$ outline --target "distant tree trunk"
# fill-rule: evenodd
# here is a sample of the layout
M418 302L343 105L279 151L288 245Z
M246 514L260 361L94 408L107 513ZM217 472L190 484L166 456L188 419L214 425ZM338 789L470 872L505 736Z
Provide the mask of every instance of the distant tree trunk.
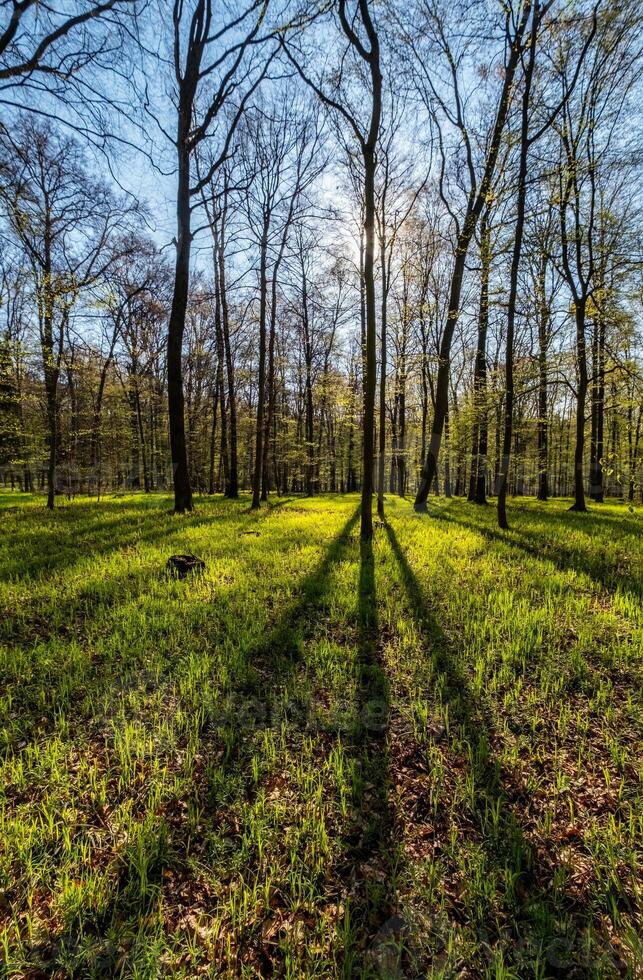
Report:
M633 409L631 400L628 409L628 457L629 469L628 492L628 500L631 504L634 500L636 481L636 472L641 434L641 425L643 413L643 409L639 406L635 431L633 431ZM641 486L641 495L643 499L643 483Z
M303 249L300 255L302 283L301 300L301 316L304 364L305 369L303 394L305 459L304 472L304 486L306 495L310 497L313 493L313 480L315 471L314 446L314 417L312 369L313 365L313 344L311 334L310 312L308 298L308 284Z
M482 505L486 504L486 483L488 431L486 377L486 351L489 315L489 286L491 259L491 239L488 210L482 216L480 239L481 279L476 356L474 372L474 414L470 480L468 497L469 501Z
M277 289L279 272L286 248L296 198L293 194L290 205L288 217L283 232L279 251L273 266L271 281L271 297L270 320L268 351L268 374L267 409L265 430L267 440L271 434L275 412L276 391L275 386L275 353L277 310ZM270 452L267 444L264 450L264 462L262 482L262 500L267 500L270 489ZM276 452L276 429L271 438L274 461ZM274 466L276 480L276 462Z
M404 497L406 493L407 480L406 465L406 372L405 353L403 350L401 358L400 374L397 393L398 409L398 443L396 460L398 477L397 478L397 490L400 497Z
M217 364L217 378L213 387L212 398L212 416L209 457L209 467L208 490L209 495L215 494L215 464L216 444L217 412L219 396L219 381L218 377L219 371L219 367Z
M426 454L426 440L429 398L426 366L423 362L422 371L422 392L421 415L421 436L420 459L423 460Z
M484 174L479 187L471 186L464 220L457 239L450 289L447 322L441 338L438 369L435 390L435 402L432 432L415 501L415 510L424 511L430 488L437 471L437 464L448 405L451 346L456 325L459 317L462 286L468 249L491 186L508 111L515 73L522 51L522 39L530 13L531 6L528 2L524 7L511 44L510 53L503 79L503 85L485 164Z
M54 297L51 285L51 272L45 274L42 346L44 380L47 411L48 433L47 501L47 508L53 511L55 504L56 469L59 435L58 390L63 331L60 327L60 338L57 350L54 349Z
M214 464L216 447L217 410L220 409L221 426L220 449L220 460L219 469L223 469L223 478L224 490L228 491L230 479L230 461L228 452L226 406L224 375L225 345L222 321L221 283L218 269L219 239L218 219L211 218L211 227L213 238L214 294L214 316L215 338L217 360L213 396L213 412L211 436L209 479L209 493L213 494L215 490L215 468Z
M397 418L398 408L398 401L395 397L391 417L391 454L389 484L389 492L394 494L397 490L397 476L398 432L398 422ZM397 375L394 382L397 389Z
M141 406L140 393L137 383L134 390L135 409L137 428L137 433L140 450L140 458L143 470L143 482L145 494L150 492L149 475L146 452L146 444Z
M388 290L387 271L385 208L385 193L382 197L382 217L380 241L380 261L382 278L380 330L381 334L379 410L379 448L378 471L378 488L377 511L380 518L384 518L384 494L386 435L386 381L387 359L387 296Z
M602 461L604 454L604 411L605 389L605 318L599 310L595 319L594 330L595 341L593 363L591 448L590 469L590 495L592 500L601 504L604 500L603 469Z
M364 379L366 375L366 299L365 276L365 243L364 220L364 210L362 207L362 221L360 229L359 248L360 293L360 346L361 356L362 378Z
M349 404L348 443L347 475L346 484L346 490L350 493L355 492L357 488L357 483L354 462L354 443L355 421L356 395L357 380L354 372L351 371L349 378L350 397Z
M576 322L576 347L578 378L576 406L576 423L575 430L576 436L574 454L574 502L570 510L580 512L586 512L583 469L585 433L585 411L588 386L588 379L585 326L586 312L586 301L583 297L576 302L575 318Z
M259 340L258 393L256 425L255 451L253 484L252 509L260 508L261 484L263 468L265 407L266 343L267 294L267 260L270 213L265 211L260 246L260 267L259 271L260 283Z
M451 488L450 471L449 435L449 414L448 411L445 417L444 428L445 447L444 456L444 492L445 498L450 499L452 496Z
M517 209L510 277L507 317L505 388L505 419L497 503L498 526L503 529L509 529L506 513L506 499L513 428L514 402L514 340L518 282L525 218L529 140L529 124L530 92L534 69L539 19L538 3L533 12L528 61L526 65L521 110L520 150L517 195Z
M224 185L224 206L222 210L218 244L218 268L219 292L221 311L221 324L223 336L228 393L229 430L230 434L229 449L229 474L225 489L226 498L237 499L239 490L238 467L238 446L236 392L234 364L230 333L229 306L228 308L225 262L225 222L227 211L227 176Z
M272 432L275 404L275 352L276 330L277 280L278 265L273 270L271 284L271 301L268 352L267 402L266 419L266 445L264 451L261 500L267 502L270 490L270 442L272 445L274 458L274 440Z
M543 255L539 272L538 283L540 306L538 325L539 347L538 413L537 433L538 449L538 485L537 498L542 501L546 501L549 495L548 466L548 346L550 312L546 296L546 278L547 258Z

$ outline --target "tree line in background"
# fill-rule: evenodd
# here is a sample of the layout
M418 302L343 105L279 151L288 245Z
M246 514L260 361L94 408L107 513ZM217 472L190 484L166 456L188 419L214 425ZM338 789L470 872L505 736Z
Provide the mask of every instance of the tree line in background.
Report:
M0 203L2 210L0 376L0 467L5 487L55 495L174 488L176 511L192 510L194 494L251 492L254 508L271 494L362 491L362 536L371 536L373 492L383 513L383 492L413 495L420 511L431 493L463 495L480 505L495 496L500 527L507 527L506 494L570 495L577 511L607 495L640 499L643 385L641 353L641 13L636 3L429 3L276 4L267 0L224 10L207 0L161 5L116 1L78 4L68 16L17 3L0 36L0 82L5 107L0 132ZM167 187L177 202L171 249L152 220ZM123 177L134 157L146 178L136 195Z

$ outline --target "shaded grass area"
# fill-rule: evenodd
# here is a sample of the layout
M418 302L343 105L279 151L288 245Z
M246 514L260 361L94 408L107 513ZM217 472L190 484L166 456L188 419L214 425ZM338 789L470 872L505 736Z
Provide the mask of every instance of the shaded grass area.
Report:
M167 496L69 503L51 515L15 494L0 496L3 528L0 549L0 955L6 976L483 977L636 976L641 954L641 855L643 838L641 560L641 514L610 504L585 515L567 514L564 503L515 502L508 535L496 532L492 512L459 501L441 502L422 518L404 501L387 497L387 518L370 546L359 546L356 495L277 502L256 515L246 501L202 500L194 516L174 518ZM169 554L194 551L208 563L204 575L182 583L163 574Z

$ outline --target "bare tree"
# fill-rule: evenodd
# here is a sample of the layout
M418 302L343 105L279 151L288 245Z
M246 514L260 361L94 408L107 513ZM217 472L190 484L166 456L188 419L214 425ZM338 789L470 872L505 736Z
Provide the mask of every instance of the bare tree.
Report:
M82 291L99 282L111 265L130 248L130 242L120 234L136 205L112 194L108 188L90 177L79 144L70 137L59 137L50 125L23 119L13 135L4 134L0 146L3 179L0 183L0 193L13 233L23 249L32 272L37 302L38 325L46 396L46 412L49 432L48 507L53 510L56 485L56 462L59 436L58 415L58 385L70 315Z
M372 512L376 367L376 307L374 266L376 201L375 196L376 149L379 136L382 108L382 77L380 65L380 44L377 30L371 15L369 0L358 0L352 13L348 9L347 0L338 0L338 14L341 28L357 61L367 71L370 84L370 109L367 119L362 124L345 91L343 99L333 97L307 75L282 39L282 46L304 81L309 84L327 107L338 113L350 127L360 148L364 174L364 270L366 335L365 340L364 415L362 490L361 513L361 536L363 540L371 540L373 532ZM341 77L336 83L336 91L341 92Z
M504 61L504 69L494 117L482 164L482 178L477 179L474 142L466 116L462 77L466 51L454 51L452 39L448 36L444 9L426 3L422 5L423 20L429 30L435 47L445 61L450 81L448 98L437 86L430 69L431 59L418 46L417 40L406 31L403 38L414 53L415 74L418 91L437 127L441 162L440 188L443 198L447 159L442 128L446 123L456 131L464 157L467 186L464 216L459 219L445 198L444 203L455 225L457 242L451 279L448 315L440 346L432 430L415 503L416 510L425 510L427 497L437 472L438 457L448 408L450 361L452 340L460 312L461 295L467 255L479 219L491 190L512 94L515 76L520 60L524 36L531 12L531 0L524 0L515 10L513 4L506 5L503 32L504 46L508 54Z
M200 203L202 193L226 159L233 136L248 101L267 71L268 61L258 71L253 64L240 72L246 53L257 39L267 8L267 0L258 0L219 27L213 25L213 0L195 0L189 14L182 0L174 0L172 20L173 28L173 56L176 85L177 130L174 140L177 156L177 224L174 290L168 328L168 399L174 491L174 508L177 513L191 511L193 507L186 446L182 368L182 348L189 288L191 246L195 232L192 226L192 211ZM237 104L234 111L226 121L226 131L205 173L193 179L194 155L217 121L223 118L221 109L234 100ZM203 108L199 102L198 95L204 95Z

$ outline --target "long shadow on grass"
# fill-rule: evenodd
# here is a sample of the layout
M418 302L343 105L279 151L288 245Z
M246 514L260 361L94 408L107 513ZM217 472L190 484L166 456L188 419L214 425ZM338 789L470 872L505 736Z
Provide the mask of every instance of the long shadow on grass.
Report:
M441 508L437 516L441 520L455 524L480 534L488 540L500 543L506 547L516 547L540 563L550 562L561 572L575 572L588 575L600 586L609 591L614 591L620 586L622 590L640 596L643 592L640 576L634 571L628 572L615 568L584 549L566 546L564 537L555 543L536 532L512 527L509 532L503 532L492 528L485 524L467 520L447 512L446 508ZM561 530L570 531L577 530L576 523L579 517L583 520L583 515L573 514L565 520L565 515L558 515L562 526ZM606 534L611 535L611 530L607 527Z
M498 921L497 911L490 903L483 921L469 922L476 934L478 950L501 950L506 960L526 971L519 976L550 976L550 969L561 965L561 958L569 957L571 925L574 942L583 931L583 922L574 921L572 905L560 891L555 898L551 895L550 870L541 864L527 841L512 805L519 804L519 794L503 781L502 771L491 755L494 727L483 703L473 695L466 673L461 669L440 625L428 607L421 588L390 523L385 522L385 529L406 590L409 609L433 659L434 672L442 681L442 699L448 705L450 742L454 737L463 744L454 746L458 755L469 755L468 767L474 778L475 793L473 819L473 842L484 849L487 867L499 876L501 893L496 899L504 900L504 923ZM446 824L441 830L448 836L449 828Z
M90 558L94 560L140 544L150 544L182 534L186 529L197 529L232 517L241 524L262 522L289 503L293 498L285 497L269 504L253 515L249 522L245 500L229 501L220 498L200 504L193 513L174 518L169 514L166 499L141 499L139 503L111 501L104 503L71 505L52 512L24 510L26 530L14 529L8 548L8 561L3 562L3 574L10 575L17 581L61 571L70 571ZM35 519L41 520L40 549L36 555L31 554L37 536L28 528ZM9 568L9 561L20 570Z
M381 970L390 954L387 943L398 939L393 930L386 931L395 910L397 855L393 837L393 823L389 800L389 763L388 736L390 709L389 684L381 658L374 559L372 541L361 541L358 595L358 651L354 726L346 746L357 765L358 778L354 790L352 822L343 840L344 852L336 870L350 892L346 905L351 928L345 930L341 967L343 977L382 975Z
M52 591L46 600L37 593L9 614L0 624L0 641L17 651L13 663L7 658L4 668L0 667L0 686L16 690L16 702L11 737L8 729L0 734L0 751L19 741L30 738L39 719L46 723L41 735L47 731L46 720L56 712L67 711L74 704L79 710L87 691L118 699L119 694L135 690L143 672L153 686L156 681L149 679L154 672L145 651L134 652L127 648L98 656L93 651L89 637L98 617L102 630L109 629L110 609L122 610L123 605L136 602L154 571L146 566L129 568L126 563L121 574L102 576L93 584L79 578L77 590L62 598ZM152 544L161 538L168 543L167 554L180 544L172 544L173 535L179 536L186 528L198 527L205 522L201 519L197 523L176 525L170 528L159 528L137 536L137 542ZM249 521L242 520L231 525L238 530L238 536L218 552L218 558L236 555ZM286 504L285 500L263 511L259 520L251 522L254 534L269 517L274 508ZM65 652L74 644L75 665L69 670ZM114 553L126 550L127 544L122 538L113 547ZM158 671L166 676L173 663L158 666ZM55 660L45 645L56 641ZM21 677L16 676L15 663L25 663ZM160 577L165 574L162 562L155 573ZM95 705L88 703L88 711L94 713ZM166 600L172 604L177 598L169 595ZM80 660L78 650L85 651Z
M232 791L249 804L257 790L252 777L251 760L257 744L254 735L267 725L279 728L281 722L293 731L305 730L308 706L292 704L288 689L302 658L303 631L321 609L334 567L349 544L360 512L356 510L332 541L319 565L293 589L297 597L283 612L261 640L246 650L220 699L208 704L199 690L194 693L195 704L188 698L181 706L181 716L185 720L200 712L199 753L201 760L191 774L186 796L163 804L146 845L151 856L142 878L135 854L124 853L121 865L121 875L107 904L100 910L81 910L51 947L34 950L34 958L48 965L73 962L81 974L98 961L103 975L111 975L126 949L133 958L145 919L151 918L162 893L163 871L172 868L173 884L164 898L168 916L177 919L191 909L177 893L189 894L195 885L189 863L195 837L226 835L225 824L226 801L219 797L220 785L211 783L207 758L218 757L223 743L224 790L226 797ZM236 930L232 970L242 963L255 963L265 976L283 975L285 967L282 949L275 944L266 947L259 920ZM262 866L259 854L251 853L243 874L260 876ZM199 813L201 828L198 836L190 822L189 813ZM180 732L173 751L183 751L184 735ZM142 813L146 812L145 798L140 799ZM163 764L162 751L157 752L157 762ZM204 898L198 897L199 908L203 909ZM290 897L284 896L285 910Z

